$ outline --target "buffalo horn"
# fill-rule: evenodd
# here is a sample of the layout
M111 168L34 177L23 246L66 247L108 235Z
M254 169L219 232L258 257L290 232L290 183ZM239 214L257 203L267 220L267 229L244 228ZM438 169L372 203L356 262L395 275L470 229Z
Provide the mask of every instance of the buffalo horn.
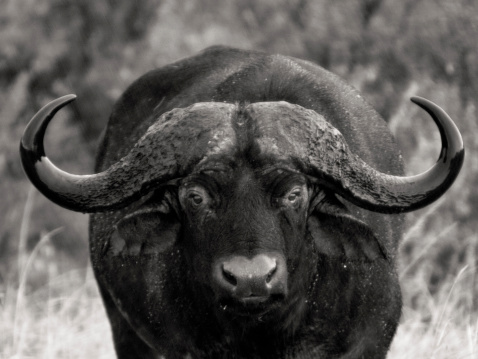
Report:
M334 151L328 151L331 157L327 160L317 158L317 150L308 163L314 168L311 172L317 176L324 178L327 185L331 186L333 190L349 201L360 207L376 212L385 213L398 213L412 211L423 207L436 200L446 192L453 183L461 169L464 159L464 148L462 138L459 131L454 123L444 110L432 102L420 97L412 97L411 101L421 107L432 117L440 132L442 147L438 160L430 169L423 173L418 175L407 177L394 176L378 172L366 164L359 158L342 145ZM328 163L328 170L323 173L324 163ZM309 146L309 153L314 151Z
M20 145L21 158L25 172L33 184L48 198L55 203L71 210L90 213L118 209L140 198L156 185L185 175L190 168L206 156L219 148L226 149L232 146L234 141L234 134L231 123L234 106L230 104L216 104L213 109L207 103L193 105L194 111L186 109L176 109L161 117L133 147L129 154L103 172L91 175L76 175L67 173L58 168L46 157L43 145L44 135L49 122L57 111L75 99L76 95L66 95L51 102L42 108L32 119L25 129Z

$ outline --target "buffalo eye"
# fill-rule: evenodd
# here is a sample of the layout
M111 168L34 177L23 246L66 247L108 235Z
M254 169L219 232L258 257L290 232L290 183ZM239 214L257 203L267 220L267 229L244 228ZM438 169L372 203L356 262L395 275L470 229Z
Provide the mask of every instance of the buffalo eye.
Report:
M181 204L183 208L187 208L191 210L198 210L210 204L210 197L205 189L199 186L195 185L190 187L181 188L179 192L179 196Z
M298 185L300 186L295 186L284 194L279 198L279 202L281 206L292 208L298 208L303 202L306 198L307 192L305 185Z
M190 194L188 198L188 200L192 201L193 205L199 205L203 202L203 198L200 195L196 194Z
M299 189L294 189L292 192L288 193L287 198L288 201L292 204L296 203L299 199L301 196L301 190Z

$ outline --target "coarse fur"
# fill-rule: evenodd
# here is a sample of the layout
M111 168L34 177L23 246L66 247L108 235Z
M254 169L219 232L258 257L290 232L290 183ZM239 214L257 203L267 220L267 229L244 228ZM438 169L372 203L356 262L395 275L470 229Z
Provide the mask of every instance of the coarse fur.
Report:
M91 215L90 244L93 266L111 323L118 358L297 358L384 359L400 318L401 296L394 261L402 227L403 216L372 213L347 203L290 164L287 169L257 160L253 139L259 135L247 105L267 101L285 101L317 112L342 133L351 150L371 166L382 172L397 175L403 174L400 154L383 120L354 90L332 74L312 63L288 57L214 46L195 56L147 73L129 87L115 105L98 154L96 171L104 170L127 154L136 142L161 115L176 108L185 108L199 102L225 102L237 105L233 119L237 152L219 155L193 168L188 176L162 185L137 202L122 210ZM216 261L238 255L251 260L262 253L284 260L287 271L281 277L281 289L263 305L245 308L230 300L215 283L211 268Z

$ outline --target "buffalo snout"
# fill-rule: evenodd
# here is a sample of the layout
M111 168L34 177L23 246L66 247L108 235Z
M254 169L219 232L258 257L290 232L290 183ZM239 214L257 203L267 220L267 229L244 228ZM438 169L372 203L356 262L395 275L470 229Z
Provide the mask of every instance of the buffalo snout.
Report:
M251 257L247 257L242 255L234 255L215 261L212 274L213 284L222 297L228 297L245 305L251 306L265 302L272 298L278 298L287 296L287 271L285 259L280 253L262 253Z

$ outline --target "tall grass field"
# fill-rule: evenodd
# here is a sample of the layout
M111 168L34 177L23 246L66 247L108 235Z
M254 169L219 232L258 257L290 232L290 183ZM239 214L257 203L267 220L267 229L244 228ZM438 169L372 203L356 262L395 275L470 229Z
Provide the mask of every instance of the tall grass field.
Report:
M115 358L110 328L92 272L90 267L60 273L55 258L54 248L50 240L63 229L59 228L45 234L34 248L28 253L19 252L18 261L20 275L16 281L4 283L0 290L0 359L43 359ZM477 275L476 266L464 265L457 275L450 276L437 293L430 293L426 281L426 256L440 239L438 235L433 238L421 238L424 248L406 266L402 264L400 271L404 295L404 305L402 319L388 357L392 359L426 358L433 359L478 359L478 337L477 294L473 290ZM29 195L25 207L21 235L26 232L34 196ZM32 291L28 285L30 276L47 278L44 285ZM405 235L404 243L413 239L413 234L424 220L420 217ZM19 248L24 251L24 238L19 238ZM436 206L423 216L433 215ZM476 263L476 259L470 254L469 263ZM471 250L467 253L476 253Z

